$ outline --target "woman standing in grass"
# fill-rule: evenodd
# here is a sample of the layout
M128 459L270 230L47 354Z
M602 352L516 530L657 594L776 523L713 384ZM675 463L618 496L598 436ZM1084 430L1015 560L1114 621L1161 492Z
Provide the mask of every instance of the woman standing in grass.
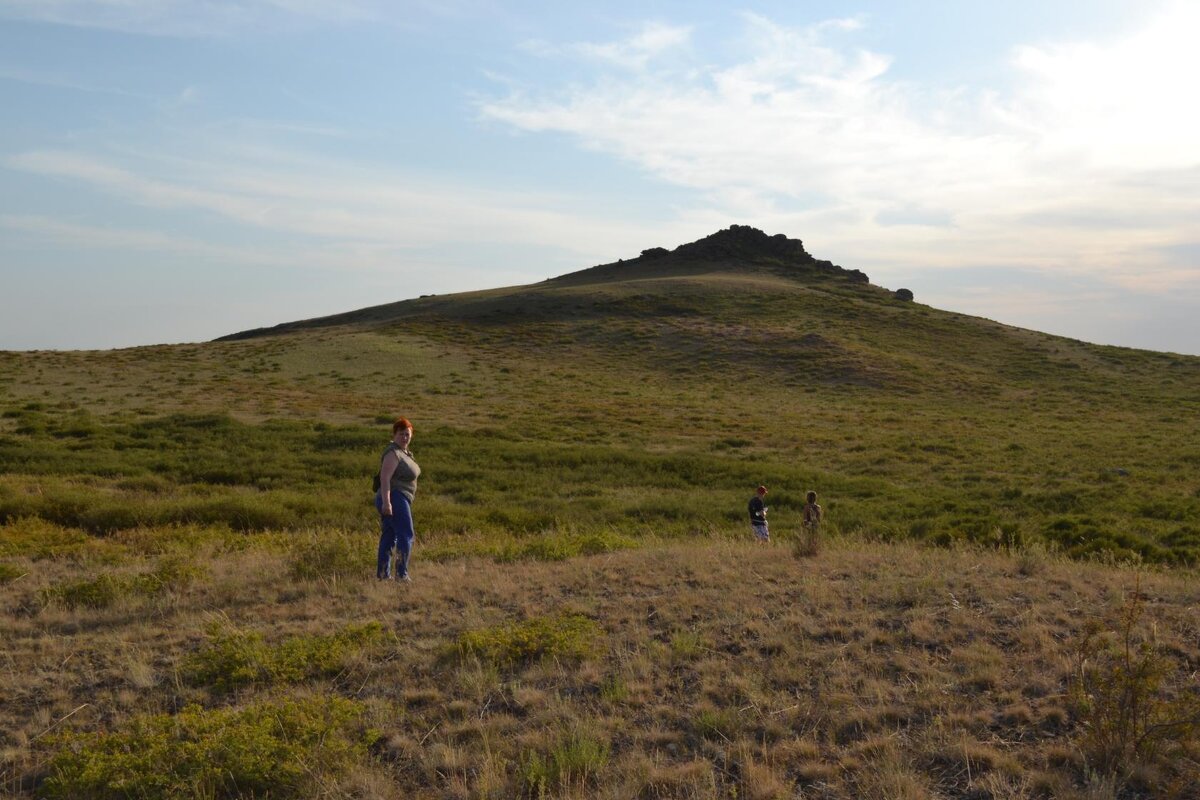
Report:
M380 488L376 496L376 505L381 517L381 536L378 547L377 564L377 579L385 580L393 576L396 580L409 581L408 564L415 535L411 513L411 504L414 498L420 469L408 448L413 434L413 425L401 416L392 425L393 438L382 454L379 472ZM393 570L392 557L393 547L398 551L398 559Z

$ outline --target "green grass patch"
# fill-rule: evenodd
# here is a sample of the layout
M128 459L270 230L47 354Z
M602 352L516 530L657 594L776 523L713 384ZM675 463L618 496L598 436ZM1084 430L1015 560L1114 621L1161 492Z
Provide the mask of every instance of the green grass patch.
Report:
M360 728L361 706L342 698L312 698L260 704L241 709L204 709L191 705L175 715L138 716L123 722L121 730L107 733L72 733L55 736L49 744L55 750L39 795L48 800L73 800L86 797L95 800L173 800L184 797L236 800L249 797L310 798L322 794L329 782L365 759L370 736Z
M0 584L6 584L14 581L24 576L28 571L14 564L4 562L0 562Z
M297 541L288 556L288 570L291 577L297 580L311 580L345 578L373 574L377 543L374 537L348 535L332 531L311 535Z
M43 605L61 604L71 609L83 608L100 609L107 608L121 601L130 601L157 597L169 591L182 591L207 574L206 568L177 557L168 557L161 560L152 571L134 574L103 573L96 577L58 583L42 590L39 595Z
M562 615L550 617L536 617L518 622L463 633L458 638L456 651L459 656L475 657L498 666L513 666L546 658L573 661L581 660L595 653L602 631L596 622L581 615Z
M377 621L350 627L331 635L307 635L288 638L276 644L268 644L260 633L239 628L221 620L210 626L206 643L185 661L181 672L189 683L225 692L248 686L263 686L280 683L296 683L313 678L334 676L346 669L352 660L389 642L393 638Z
M607 530L589 534L568 534L546 533L530 539L522 539L502 543L494 553L494 559L500 563L520 561L560 561L579 556L600 554L638 547L639 541Z
M538 798L568 793L573 789L582 789L597 778L609 762L611 747L609 743L593 734L574 731L563 735L544 750L529 749L523 752L519 759L519 776L523 796Z
M60 558L70 556L79 556L102 549L103 545L78 528L67 528L36 517L19 517L0 525L0 557L26 557L36 560Z

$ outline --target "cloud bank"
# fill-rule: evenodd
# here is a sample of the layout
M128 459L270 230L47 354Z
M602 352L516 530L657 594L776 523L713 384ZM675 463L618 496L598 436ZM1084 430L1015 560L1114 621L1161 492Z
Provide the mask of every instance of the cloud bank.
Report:
M622 42L564 46L541 54L548 58L583 58L606 52L616 66L588 84L521 86L479 103L482 116L526 132L569 134L585 146L631 163L659 180L699 191L714 215L750 220L818 242L820 251L852 264L887 270L1000 264L1088 276L1114 286L1166 292L1200 288L1200 266L1177 249L1199 240L1200 108L1190 100L1200 55L1189 36L1200 27L1200 9L1180 3L1169 7L1142 28L1110 43L1053 43L1014 48L1006 88L934 90L890 77L891 57L853 44L865 21L851 18L791 29L755 14L744 14L738 57L718 66L700 60L686 30L650 26Z

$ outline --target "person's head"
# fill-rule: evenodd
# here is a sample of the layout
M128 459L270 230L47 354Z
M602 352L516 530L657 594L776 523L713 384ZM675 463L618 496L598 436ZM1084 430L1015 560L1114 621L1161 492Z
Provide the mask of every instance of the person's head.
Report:
M815 504L817 500L817 493L814 491L808 491L806 497L806 502Z
M762 497L766 496L768 492L767 488L763 485L759 485L756 491L758 496Z
M392 428L393 436L393 440L405 447L411 439L413 432L413 427L411 422L403 417L398 417L393 423Z

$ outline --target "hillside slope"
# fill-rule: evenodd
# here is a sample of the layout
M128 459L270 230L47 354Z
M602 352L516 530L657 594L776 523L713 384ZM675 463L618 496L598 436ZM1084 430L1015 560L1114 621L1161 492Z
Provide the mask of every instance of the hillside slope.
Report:
M730 526L741 518L742 497L761 481L772 485L777 524L787 530L809 487L828 493L838 528L875 537L1006 545L1041 540L1074 553L1190 564L1200 555L1200 431L1200 358L1090 345L899 300L858 273L816 260L797 241L736 227L668 252L661 250L528 286L412 300L242 334L214 343L91 353L4 353L0 437L0 519L32 514L102 532L135 523L138 517L66 501L73 473L99 475L117 509L143 480L165 483L142 507L144 521L192 519L199 494L257 488L256 502L301 510L263 515L268 519L369 525L370 509L355 505L352 477L367 469L381 435L377 424L401 412L418 423L417 449L430 464L423 513L433 535L472 531L491 536L567 529L686 533ZM306 491L330 498L313 508L290 497ZM50 471L63 481L27 494ZM247 515L240 499L226 515Z
M738 227L668 252L658 250L529 286L412 300L240 334L219 342L99 352L0 353L0 627L6 680L0 682L0 795L19 797L510 798L986 798L1096 800L1193 796L1200 772L1196 562L1200 557L1200 359L1084 344L899 300L858 273L810 257L799 242ZM413 584L372 579L377 523L368 484L397 413L413 419L420 480ZM745 503L758 483L768 484L772 544L751 542ZM798 532L805 491L817 490L827 515L815 551ZM1148 713L1130 723L1127 696Z

